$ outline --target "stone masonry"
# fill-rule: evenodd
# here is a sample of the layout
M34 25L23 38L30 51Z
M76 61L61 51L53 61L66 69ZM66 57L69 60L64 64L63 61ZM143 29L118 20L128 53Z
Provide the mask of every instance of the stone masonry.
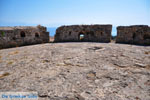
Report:
M72 25L70 26L63 26L59 27L56 31L55 39L54 42L106 42L106 43L110 42L111 38L112 25Z
M0 27L0 49L4 48L13 47L25 45L36 44L49 42L49 32L46 31L46 27L40 26L40 25L36 27L27 26L23 26L11 27Z
M121 26L117 27L117 34L116 43L126 43L131 44L146 45L150 45L150 27L147 25L134 25L132 26Z

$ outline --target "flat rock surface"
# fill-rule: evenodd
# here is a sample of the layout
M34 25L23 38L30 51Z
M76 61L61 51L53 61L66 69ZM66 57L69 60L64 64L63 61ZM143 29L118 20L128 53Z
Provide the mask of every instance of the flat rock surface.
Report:
M121 44L109 43L79 43L73 43L51 43L20 47L16 48L12 48L0 50L0 92L11 91L18 91L27 92L34 91L38 92L39 100L150 100L150 46L141 46Z

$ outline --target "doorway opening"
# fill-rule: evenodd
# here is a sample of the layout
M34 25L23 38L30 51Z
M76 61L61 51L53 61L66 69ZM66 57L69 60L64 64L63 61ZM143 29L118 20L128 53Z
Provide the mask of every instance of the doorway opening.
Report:
M80 32L79 36L79 40L82 41L84 40L84 33L82 32Z

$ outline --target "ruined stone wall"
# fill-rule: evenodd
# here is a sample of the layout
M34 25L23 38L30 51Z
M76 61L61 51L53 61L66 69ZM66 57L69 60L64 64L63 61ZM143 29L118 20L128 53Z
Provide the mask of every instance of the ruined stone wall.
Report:
M117 27L117 37L116 42L119 43L124 43L133 44L146 45L150 45L150 27L149 27L146 25L135 25L133 26L121 26Z
M56 31L55 38L54 42L78 42L82 41L87 42L110 42L111 38L112 25L74 25L70 26L65 26L59 27Z
M31 27L0 27L0 49L3 48L13 47L25 45L36 44L40 43L44 43L49 42L49 32L46 32L46 27L41 26L33 27L29 26Z

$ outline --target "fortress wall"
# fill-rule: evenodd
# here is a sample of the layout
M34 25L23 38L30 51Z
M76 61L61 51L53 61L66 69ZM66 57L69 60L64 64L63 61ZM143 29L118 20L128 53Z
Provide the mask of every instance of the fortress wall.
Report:
M124 43L133 44L146 45L150 45L150 27L149 27L146 25L135 25L131 26L121 26L117 27L117 34L116 43Z
M46 27L41 26L33 27L29 26L31 27L0 27L0 49L3 48L13 47L25 45L36 44L49 42L49 32L46 31Z
M110 42L111 38L112 25L74 25L70 26L63 26L59 27L56 31L55 38L54 42L82 42L80 41L87 42Z

